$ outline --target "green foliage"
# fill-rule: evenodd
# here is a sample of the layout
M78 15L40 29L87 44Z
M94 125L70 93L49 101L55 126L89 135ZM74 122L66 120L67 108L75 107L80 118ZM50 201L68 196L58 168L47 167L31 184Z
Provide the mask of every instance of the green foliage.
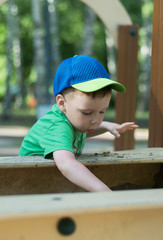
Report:
M104 25L99 18L98 18L95 24L94 29L95 34L94 43L94 54L93 58L94 57L103 64L103 65L107 70L107 57L106 44L105 37L106 39L105 31L105 27Z
M3 94L4 95L5 90L5 86L6 70L6 38L7 33L6 28L6 23L5 25L6 20L6 16L7 8L6 4L3 4L0 9L0 41L0 67L1 71L0 84L0 102L2 99Z
M27 86L31 80L30 77L31 72L33 64L33 55L34 57L33 48L33 26L31 12L31 1L26 0L22 2L21 0L17 0L16 2L18 7L19 7L19 16L20 22L19 20L20 26L20 34L22 59L23 69L22 68L23 77L26 83Z
M32 43L33 33L33 29L31 15L31 5L30 1L26 0L22 2L21 0L18 0L14 2L17 4L18 8L18 13L20 32L22 59L21 58L23 65L22 72L25 82L29 82L29 77L32 65L33 65L33 50ZM6 66L6 49L7 27L7 19L8 1L1 6L0 11L0 33L1 31L0 38L0 64L1 72L0 85L2 86L0 90L0 98L1 100L5 93L5 84L7 71ZM12 80L11 85L15 85L16 81L17 82L15 73L15 69L13 68Z
M82 44L84 29L84 9L85 5L78 0L57 0L57 5L56 9L58 14L59 44L61 54L61 58L64 59L80 53ZM33 85L36 80L36 74L33 66L34 62L33 55L34 57L33 40L33 24L32 17L31 0L14 0L18 7L18 14L20 29L20 34L22 58L22 70L24 82L26 87L28 88ZM140 38L139 45L142 45L145 34L144 30L142 27L145 19L152 18L153 10L153 0L142 1L144 0L120 0L129 14L132 20L133 24L137 24L140 28L139 32ZM6 48L7 26L7 12L8 8L7 1L1 5L0 10L0 67L1 71L0 86L0 101L5 94L5 84L7 71L6 70ZM94 25L94 31L95 35L94 42L94 50L93 57L97 58L107 69L106 58L105 26L98 17ZM17 81L16 76L15 69L13 69L12 80L12 85L15 85ZM142 65L145 60L144 55L143 57L139 51L139 65ZM41 0L42 8L45 1ZM141 66L138 72L141 72ZM42 14L43 16L43 9Z
M138 25L140 28L142 25L143 19L142 14L141 7L142 9L143 1L141 0L127 0L129 1L124 0L120 0L120 1L123 5L130 16L133 23L134 24Z
M60 49L63 60L64 59L80 53L82 39L83 31L83 4L79 2L70 0L62 1L64 0L59 0L57 8L58 12L59 29L60 43Z
M83 36L84 30L84 5L79 1L74 0L70 0L62 1L64 0L59 0L57 8L59 16L59 26L60 42L60 46L61 54L63 59L70 57L74 55L80 54ZM97 18L97 20L94 25L95 38L94 39L94 53L93 57L94 57L100 61L105 67L107 66L106 61L106 53L105 32L105 28L103 23Z
M153 12L153 1L147 1L143 4L142 9L142 11L143 19L146 19L151 18L152 20Z

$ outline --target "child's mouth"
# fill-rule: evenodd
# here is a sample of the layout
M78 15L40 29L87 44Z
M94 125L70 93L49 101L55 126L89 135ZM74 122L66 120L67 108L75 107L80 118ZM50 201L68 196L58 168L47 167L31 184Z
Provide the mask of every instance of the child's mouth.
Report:
M94 130L95 129L91 129L86 132L90 133L94 131Z

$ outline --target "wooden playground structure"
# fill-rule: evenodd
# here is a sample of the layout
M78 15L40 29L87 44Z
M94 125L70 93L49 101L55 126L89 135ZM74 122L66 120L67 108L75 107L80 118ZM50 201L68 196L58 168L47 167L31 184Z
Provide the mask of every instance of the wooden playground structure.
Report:
M25 195L9 197L5 196L0 198L1 211L0 218L0 234L1 238L6 240L10 239L14 240L23 239L35 240L36 239L42 240L46 239L50 240L54 239L61 240L65 239L78 240L88 239L89 240L100 240L98 239L106 240L110 239L115 240L123 239L128 240L148 239L149 240L162 240L163 236L162 230L163 214L163 191L159 189L153 190L143 190L127 191L108 193L93 193L57 194Z
M121 239L130 240L144 239L153 240L153 239L162 240L163 236L162 224L163 218L163 171L162 167L163 161L163 148L150 148L146 149L141 149L100 154L82 155L77 159L86 166L98 177L115 191L111 192L93 193L87 193L67 180L58 170L53 160L49 160L42 157L0 157L0 233L1 239L11 240L26 239L33 240L37 239L41 240L46 239L82 239L93 240L106 239L117 240Z
M122 137L121 140L115 143L116 151L101 154L83 155L78 157L78 160L88 167L91 171L115 191L111 192L95 193L87 193L64 178L57 169L53 160L48 160L41 157L0 157L0 239L9 240L30 240L59 239L114 240L135 240L139 239L148 240L163 240L163 234L162 224L163 220L163 111L163 69L162 65L163 59L163 0L154 0L153 28L152 51L151 84L150 113L149 126L149 148L128 150L134 148L134 137L132 133ZM104 0L99 1L91 0L81 0L96 12L113 35L118 52L118 81L122 82L126 87L130 89L123 98L123 101L118 93L117 98L116 107L118 114L115 119L122 122L130 120L135 121L137 76L137 57L138 27L132 25L130 19L118 1ZM121 16L124 21L119 21ZM112 10L116 10L117 14Z
M95 175L113 190L131 190L138 189L163 188L163 179L161 179L163 175L163 170L162 166L163 162L163 148L150 148L146 149L141 149L122 151L108 152L101 154L84 154L76 158L83 164ZM84 190L73 184L64 177L57 168L53 160L45 159L42 157L33 156L17 157L4 157L0 158L0 196L9 195L34 194L57 193L83 192Z

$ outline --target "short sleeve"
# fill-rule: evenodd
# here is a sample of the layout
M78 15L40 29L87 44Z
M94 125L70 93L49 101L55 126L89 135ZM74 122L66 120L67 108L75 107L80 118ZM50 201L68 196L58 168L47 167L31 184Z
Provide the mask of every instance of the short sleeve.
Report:
M68 122L64 121L59 121L54 123L42 137L40 140L40 145L44 151L44 157L45 157L51 153L58 150L67 150L73 152L73 151L74 131L72 127Z

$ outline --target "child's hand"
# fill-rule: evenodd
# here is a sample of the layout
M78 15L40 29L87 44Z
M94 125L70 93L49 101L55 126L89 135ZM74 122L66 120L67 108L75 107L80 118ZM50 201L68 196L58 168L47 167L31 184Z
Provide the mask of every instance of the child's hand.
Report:
M120 137L120 133L121 134L129 130L133 130L137 128L138 128L138 124L137 126L134 122L125 122L127 123L119 124L113 123L109 123L110 126L109 127L108 131L113 134L116 138Z
M99 135L108 131L113 134L116 138L119 138L121 134L129 130L133 130L137 128L138 128L138 124L137 126L134 122L128 122L121 124L114 123L105 121L104 120L101 124L94 132L90 133L87 134L87 137L93 137Z

